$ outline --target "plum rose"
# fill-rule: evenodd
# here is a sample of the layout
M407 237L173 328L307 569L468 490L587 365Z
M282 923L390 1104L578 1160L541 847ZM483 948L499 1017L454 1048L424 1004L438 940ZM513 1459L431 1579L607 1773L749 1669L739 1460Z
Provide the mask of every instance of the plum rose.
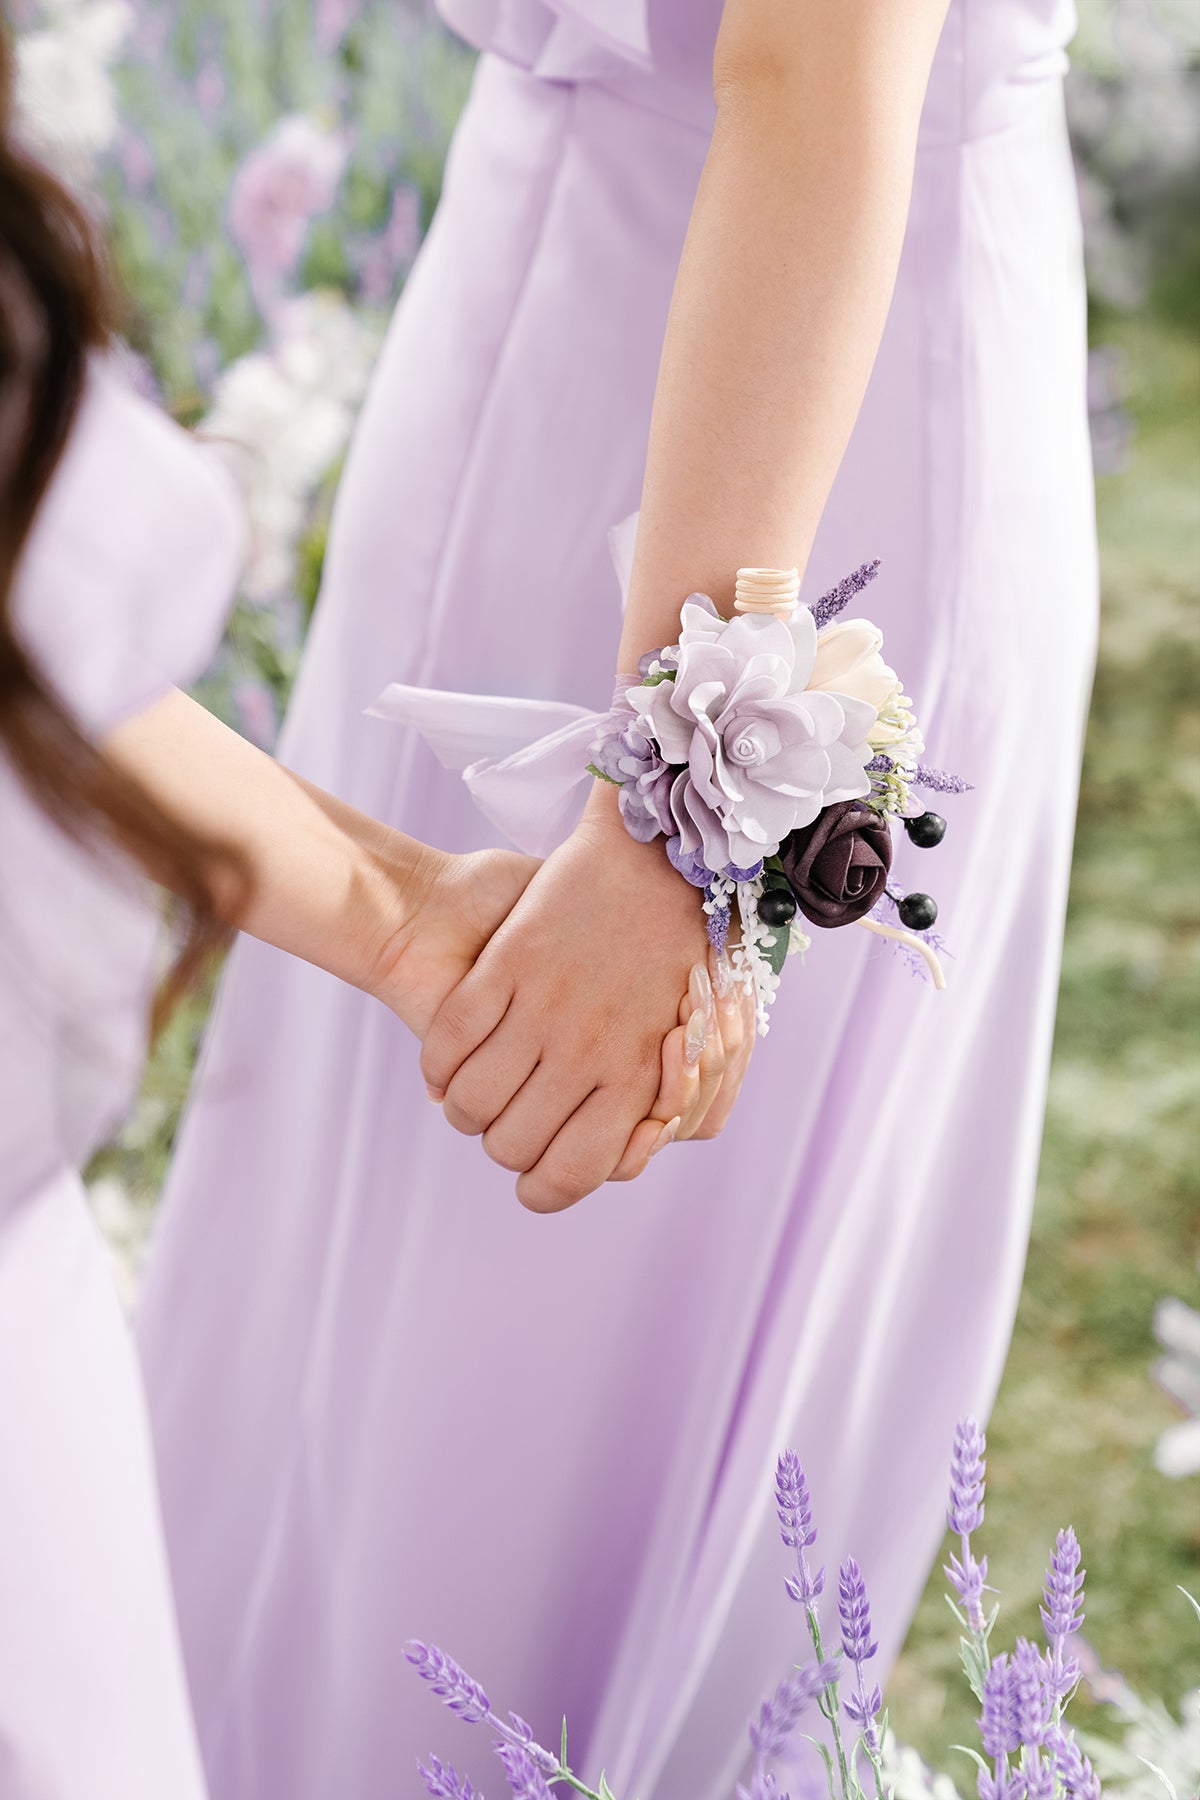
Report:
M627 701L645 722L666 763L682 770L669 794L682 855L696 854L711 871L750 867L774 852L789 832L812 821L830 804L864 796L869 790L867 739L876 719L876 707L857 696L808 688L817 654L816 629L807 608L787 623L766 617L739 617L727 623L691 602L684 607L676 679L627 690Z
M891 863L892 843L887 821L855 800L829 806L815 821L794 831L782 846L779 857L801 913L815 926L830 928L852 923L870 911L884 891Z

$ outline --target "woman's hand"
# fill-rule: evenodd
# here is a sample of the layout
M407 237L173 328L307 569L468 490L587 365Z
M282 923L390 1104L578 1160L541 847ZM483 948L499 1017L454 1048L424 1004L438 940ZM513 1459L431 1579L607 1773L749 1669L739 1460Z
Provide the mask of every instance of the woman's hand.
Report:
M653 1155L669 1142L713 1137L723 1128L737 1099L755 1041L756 1021L753 995L740 983L735 981L728 956L709 951L708 964L694 966L679 1011L679 1024L663 1042L660 1089L649 1118L637 1126L610 1180L632 1180L642 1173Z
M676 1029L692 966L706 959L707 943L699 896L669 865L659 845L637 844L624 832L611 790L597 793L577 831L548 859L512 912L437 1014L426 1039L421 1065L433 1097L442 1099L448 1122L469 1135L482 1134L486 1152L504 1167L520 1172L517 1195L532 1210L553 1211L571 1205L605 1181L621 1164L636 1125L654 1116L664 1040Z
M419 1036L424 1037L442 1002L467 974L540 865L533 859L497 849L459 857L430 852L422 875L423 893L413 906L411 870L404 872L405 902L412 910L363 986L385 1002ZM728 957L708 952L707 961L694 965L676 1013L678 1021L661 1044L659 1089L647 1117L636 1125L610 1179L631 1181L644 1171L652 1155L672 1141L711 1136L721 1128L736 1099L754 1040L753 1003L734 981Z
M472 968L475 961L520 898L540 865L537 859L501 849L458 855L426 849L419 869L413 871L409 840L396 833L397 856L386 858L381 880L393 883L392 916L402 922L375 947L370 966L357 984L384 1002L419 1039L424 1039L441 1005Z

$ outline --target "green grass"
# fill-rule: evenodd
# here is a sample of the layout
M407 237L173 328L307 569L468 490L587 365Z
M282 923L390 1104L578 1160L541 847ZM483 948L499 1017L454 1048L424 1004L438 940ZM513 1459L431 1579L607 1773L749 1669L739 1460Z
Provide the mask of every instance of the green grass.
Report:
M1196 1619L1175 1584L1198 1588L1200 1505L1196 1481L1170 1482L1154 1469L1155 1438L1178 1414L1151 1383L1153 1305L1166 1292L1196 1301L1200 988L1200 633L1196 611L1200 547L1200 359L1194 339L1147 320L1108 321L1098 335L1125 348L1137 433L1129 468L1098 481L1103 597L1101 653L1088 736L1048 1112L1032 1244L1012 1348L989 1434L989 1506L982 1540L1003 1602L998 1644L1038 1632L1037 1604L1042 1570L1057 1527L1071 1522L1081 1538L1088 1572L1086 1634L1105 1662L1120 1667L1135 1687L1173 1701L1200 1677ZM946 1753L949 1743L972 1741L974 1706L957 1665L955 1634L939 1570L930 1581L891 1687L892 1716L899 1732L969 1788L969 1764Z

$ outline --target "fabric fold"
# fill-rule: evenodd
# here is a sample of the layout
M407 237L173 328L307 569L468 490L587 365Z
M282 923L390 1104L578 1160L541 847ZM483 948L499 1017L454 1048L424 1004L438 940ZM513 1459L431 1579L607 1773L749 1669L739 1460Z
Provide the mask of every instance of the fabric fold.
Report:
M601 714L567 703L468 694L390 684L368 710L369 715L416 728L445 768L460 773L479 810L523 852L545 857L569 835L581 812L588 779L587 752Z

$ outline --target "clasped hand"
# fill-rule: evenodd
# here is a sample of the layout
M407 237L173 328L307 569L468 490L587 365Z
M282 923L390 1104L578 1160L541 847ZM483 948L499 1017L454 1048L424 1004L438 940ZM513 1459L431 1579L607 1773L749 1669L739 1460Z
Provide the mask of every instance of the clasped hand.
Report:
M724 957L715 957L707 943L699 896L671 867L658 845L638 844L626 834L609 796L601 793L571 837L541 865L500 851L452 860L406 933L401 955L392 958L382 995L424 1039L421 1067L429 1091L455 1130L480 1137L488 1157L517 1174L516 1195L529 1209L547 1213L569 1207L609 1179L631 1179L670 1140L716 1135L733 1107L754 1041L754 1016Z

